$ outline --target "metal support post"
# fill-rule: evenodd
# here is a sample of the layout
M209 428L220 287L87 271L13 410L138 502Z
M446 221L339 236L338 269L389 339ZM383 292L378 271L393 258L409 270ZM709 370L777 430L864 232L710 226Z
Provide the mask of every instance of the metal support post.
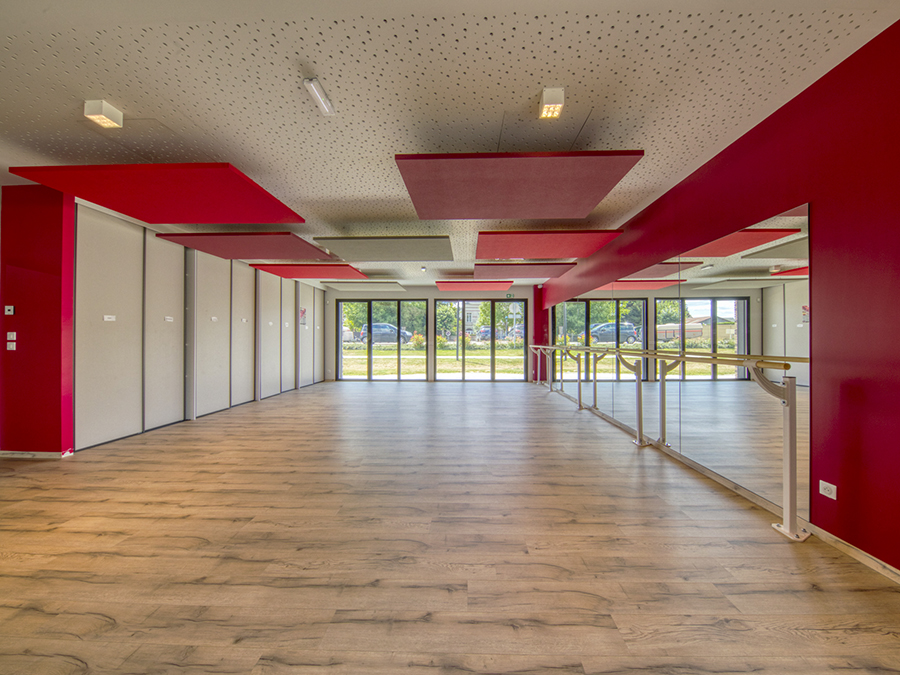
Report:
M659 360L659 415L660 435L658 441L660 444L670 447L666 439L666 408L667 404L666 399L666 378L667 370L665 360Z
M577 389L578 393L577 397L579 410L583 409L584 407L582 403L582 379L581 375L582 371L582 367L581 354L579 353L572 355L567 350L566 355L576 360L577 372Z
M772 524L775 529L795 541L803 541L811 535L808 531L797 526L797 425L796 402L796 377L783 377L784 390L784 396L782 400L783 416L783 522Z
M564 370L565 350L559 350L560 357L559 380L559 391L562 392L564 391Z
M668 447L671 447L666 438L667 431L666 408L667 404L666 397L666 377L669 372L679 366L680 362L676 361L669 363L662 359L658 359L660 375L659 382L659 402L660 432L659 443Z
M642 360L638 359L635 364L636 388L636 440L633 442L641 448L649 444L644 441L643 426L642 388Z

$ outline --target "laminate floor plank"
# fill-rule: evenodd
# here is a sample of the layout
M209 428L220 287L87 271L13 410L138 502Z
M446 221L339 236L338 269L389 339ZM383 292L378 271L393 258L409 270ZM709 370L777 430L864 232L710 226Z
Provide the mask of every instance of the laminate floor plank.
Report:
M523 383L376 383L322 384L85 450L60 462L0 459L0 675L30 673L196 673L384 675L388 673L653 674L721 673L900 673L900 587L816 538L795 545L770 528L774 516L653 448L635 448L629 435L540 387ZM760 401L739 383L724 383L723 403L740 409L733 447L722 446L727 426L720 409L712 413L710 445L699 450L735 470L751 448L744 474L773 488L781 436L751 414ZM774 447L750 448L760 437ZM701 399L716 390L701 383Z

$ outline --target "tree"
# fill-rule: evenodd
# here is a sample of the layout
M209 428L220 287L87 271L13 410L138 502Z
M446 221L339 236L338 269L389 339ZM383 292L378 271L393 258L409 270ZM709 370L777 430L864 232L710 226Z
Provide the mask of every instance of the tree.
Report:
M656 300L656 321L657 325L666 324L680 324L681 320L681 304L680 300Z
M500 334L506 334L516 323L524 323L524 304L520 301L499 301L494 303L494 314L496 329ZM478 326L482 327L491 325L491 302L483 302L479 311Z
M342 325L346 326L358 336L361 330L363 325L367 323L368 303L364 302L342 302L340 306L342 318Z
M438 301L436 304L436 327L439 335L454 335L457 329L457 323L461 310L460 303L456 302Z

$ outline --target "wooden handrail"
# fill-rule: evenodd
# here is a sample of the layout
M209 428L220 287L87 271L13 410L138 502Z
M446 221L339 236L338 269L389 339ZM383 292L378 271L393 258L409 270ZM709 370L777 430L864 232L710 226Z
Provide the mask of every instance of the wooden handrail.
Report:
M715 354L716 358L731 358L745 360L775 360L790 363L810 363L809 357L794 357L762 355L704 352L696 351L686 351L682 352L674 350L642 350L626 347L620 349L624 352L634 351L634 353L653 354L704 356Z
M568 345L531 345L532 350L541 349L562 350L570 354L574 351L586 353L605 353L667 361L685 362L729 366L740 366L751 361L756 368L787 371L791 368L790 362L795 362L793 357L786 358L775 356L741 355L728 355L702 356L696 353L684 354L673 352L665 352L658 350L641 350L622 348L594 347L575 347Z

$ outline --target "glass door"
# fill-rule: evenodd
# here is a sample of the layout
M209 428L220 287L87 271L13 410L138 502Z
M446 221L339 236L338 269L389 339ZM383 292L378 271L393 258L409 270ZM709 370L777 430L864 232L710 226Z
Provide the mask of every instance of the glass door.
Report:
M463 380L490 380L492 372L491 365L491 327L492 323L491 314L492 303L488 301L464 301L463 306L464 327L463 348L465 353L464 370L465 374Z
M476 381L526 380L526 314L527 308L525 300L509 300L459 301L436 300L435 313L437 325L436 342L436 380Z
M427 301L401 301L399 326L405 339L401 339L400 379L407 380L425 380L427 376Z
M435 342L436 366L436 380L463 380L463 367L465 356L464 343L461 337L464 333L463 302L438 300L435 306L436 328Z
M338 320L337 318L339 341L338 378L348 380L366 380L369 376L368 365L369 361L367 344L361 338L363 327L369 324L369 302L340 302L338 308Z
M338 380L375 380L426 379L426 352L427 330L426 301L339 301L337 316L339 341Z
M398 301L372 301L372 320L369 340L371 348L371 356L370 365L371 379L399 380L400 362L400 346L403 336L399 328Z
M493 380L522 380L525 376L526 363L525 318L526 309L524 301L494 301L494 307L492 351L493 359Z

